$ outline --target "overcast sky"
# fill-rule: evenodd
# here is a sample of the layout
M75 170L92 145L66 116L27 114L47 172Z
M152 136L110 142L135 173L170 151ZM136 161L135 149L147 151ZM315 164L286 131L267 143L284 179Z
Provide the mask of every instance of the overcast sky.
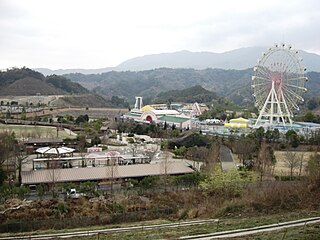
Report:
M143 55L184 50L197 51L222 52L242 47L259 46L271 46L277 42L289 43L295 48L320 54L320 0L290 0L286 1L272 0L263 1L253 0L192 0L82 0L0 0L0 69L25 66L32 68L43 67L54 69L79 68L92 68L113 67L128 59Z

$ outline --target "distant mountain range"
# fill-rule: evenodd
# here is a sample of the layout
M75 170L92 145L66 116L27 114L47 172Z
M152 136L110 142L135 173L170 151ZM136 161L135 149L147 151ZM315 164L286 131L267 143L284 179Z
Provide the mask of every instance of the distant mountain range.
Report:
M159 68L159 69L134 72L133 71L117 72L113 71L100 74L93 74L87 75L79 73L68 74L63 76L69 79L80 84L85 87L107 98L114 96L122 97L132 104L135 96L143 96L145 103L155 102L160 99L165 100L167 96L163 92L186 89L194 86L199 85L205 89L214 93L219 97L227 97L239 105L248 106L252 105L253 101L251 83L251 77L253 73L252 69L240 70L206 69L202 70L188 69L179 69ZM307 98L315 96L319 96L320 82L320 73L316 72L307 72L308 80L307 85L308 91L306 95ZM174 95L178 92L169 92L168 95Z
M153 54L134 58L127 60L115 67L109 67L97 69L66 69L52 70L44 68L40 68L34 69L46 75L57 74L59 75L71 73L94 74L113 71L140 71L161 68L191 68L199 70L209 68L213 68L242 70L254 67L257 62L257 59L261 57L263 52L265 52L269 49L266 47L250 47L246 48L242 48L222 53L202 52L178 51L180 52ZM299 54L303 59L303 63L307 70L308 71L315 71L320 72L320 55L299 50Z
M27 68L20 69L12 69L5 71L0 71L0 96L26 96L49 95L64 95L59 99L59 106L122 107L127 107L129 103L133 104L136 96L143 96L143 102L146 104L151 103L178 102L206 102L223 97L227 98L239 105L248 107L253 106L253 101L251 83L252 69L240 70L228 70L207 68L203 70L187 69L178 69L162 68L151 70L140 71L108 72L100 74L91 74L89 75L78 73L67 74L63 76L51 75L46 77L40 73ZM308 72L307 75L309 79L306 86L308 90L304 97L307 101L312 97L319 96L320 82L320 72Z

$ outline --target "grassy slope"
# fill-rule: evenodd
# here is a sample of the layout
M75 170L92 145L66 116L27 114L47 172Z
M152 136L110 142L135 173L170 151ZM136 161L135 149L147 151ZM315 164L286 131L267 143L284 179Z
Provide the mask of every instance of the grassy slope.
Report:
M220 218L218 223L212 223L201 225L174 228L151 230L136 230L131 232L127 232L110 234L102 234L99 236L99 240L104 239L113 240L120 239L126 240L137 239L175 239L182 236L204 234L228 230L247 228L269 224L282 222L315 216L319 216L320 212L293 212L289 213L281 213L270 215L250 216L242 217L244 216L239 216L231 218ZM320 235L320 229L318 225L309 225L305 227L291 228L287 230L284 230L258 234L239 238L232 238L235 239L281 239L284 234L286 234L286 239L319 239L315 237ZM107 229L132 226L150 225L154 224L171 223L167 220L157 220L155 221L140 222L133 224L111 225L105 226L76 229L61 230L55 231L51 230L47 231L38 231L37 234L54 233L76 231L83 231L109 228ZM83 240L91 240L98 239L97 235L92 237L82 237ZM8 236L8 234L0 234L0 237ZM78 238L69 238L72 239L80 239Z

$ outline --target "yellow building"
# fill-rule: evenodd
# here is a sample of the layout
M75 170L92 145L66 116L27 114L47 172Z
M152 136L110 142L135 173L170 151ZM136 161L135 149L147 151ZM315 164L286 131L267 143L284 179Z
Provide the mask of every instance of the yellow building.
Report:
M238 128L247 128L249 124L249 120L248 120L244 118L240 117L241 118L232 119L228 122L230 123L225 123L224 125L225 127Z

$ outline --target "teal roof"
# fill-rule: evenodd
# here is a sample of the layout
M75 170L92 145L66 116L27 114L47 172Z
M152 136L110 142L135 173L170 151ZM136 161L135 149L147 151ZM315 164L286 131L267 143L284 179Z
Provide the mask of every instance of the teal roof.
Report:
M169 122L173 122L180 123L185 122L191 119L187 118L185 118L173 116L163 116L158 119L160 120Z

